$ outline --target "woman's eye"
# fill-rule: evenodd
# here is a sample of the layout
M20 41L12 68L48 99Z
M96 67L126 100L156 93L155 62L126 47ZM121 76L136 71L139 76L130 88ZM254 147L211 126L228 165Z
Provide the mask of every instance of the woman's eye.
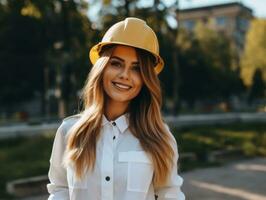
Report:
M140 69L140 66L135 66L131 68L135 71L138 71L139 73Z
M112 61L109 63L113 66L120 67L121 65L121 63L117 61Z

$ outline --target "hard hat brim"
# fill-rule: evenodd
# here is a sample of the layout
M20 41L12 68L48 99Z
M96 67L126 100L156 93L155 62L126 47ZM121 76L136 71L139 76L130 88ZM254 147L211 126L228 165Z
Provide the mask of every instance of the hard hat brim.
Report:
M164 66L164 62L162 58L158 55L146 49L140 47L132 46L128 44L120 42L100 42L92 47L89 53L89 57L92 64L95 64L97 60L98 60L100 56L99 54L103 46L114 44L123 45L132 47L142 49L149 52L150 53L156 58L157 63L154 69L157 75L158 74L162 71L162 70Z

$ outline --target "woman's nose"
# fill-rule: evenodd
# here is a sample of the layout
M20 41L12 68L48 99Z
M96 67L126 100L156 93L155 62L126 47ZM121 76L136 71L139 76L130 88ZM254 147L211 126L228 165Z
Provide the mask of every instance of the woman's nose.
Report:
M120 72L119 77L120 78L125 79L129 79L130 76L128 68L127 70L126 67Z

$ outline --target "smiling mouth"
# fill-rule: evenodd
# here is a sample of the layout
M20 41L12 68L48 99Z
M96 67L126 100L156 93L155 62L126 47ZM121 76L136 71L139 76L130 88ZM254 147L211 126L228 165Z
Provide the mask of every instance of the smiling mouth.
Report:
M114 82L111 83L118 89L121 90L126 91L132 88L131 86L125 85L120 83Z

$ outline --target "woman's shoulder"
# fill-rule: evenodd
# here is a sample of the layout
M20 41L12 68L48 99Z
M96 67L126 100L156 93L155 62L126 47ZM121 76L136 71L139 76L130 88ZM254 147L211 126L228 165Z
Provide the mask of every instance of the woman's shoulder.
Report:
M75 114L77 115L72 115L67 117L63 119L61 124L60 125L59 129L66 134L71 127L80 119L81 115L82 114Z
M77 121L81 116L81 114L75 114L77 115L72 115L65 118L63 120L64 123L69 123L75 121Z
M173 144L176 144L176 140L174 135L171 130L171 129L167 123L165 122L163 123L166 130L169 135L171 140L173 140L171 141L175 143Z
M173 136L173 135L169 126L166 122L163 122L164 127L168 134L172 136Z

